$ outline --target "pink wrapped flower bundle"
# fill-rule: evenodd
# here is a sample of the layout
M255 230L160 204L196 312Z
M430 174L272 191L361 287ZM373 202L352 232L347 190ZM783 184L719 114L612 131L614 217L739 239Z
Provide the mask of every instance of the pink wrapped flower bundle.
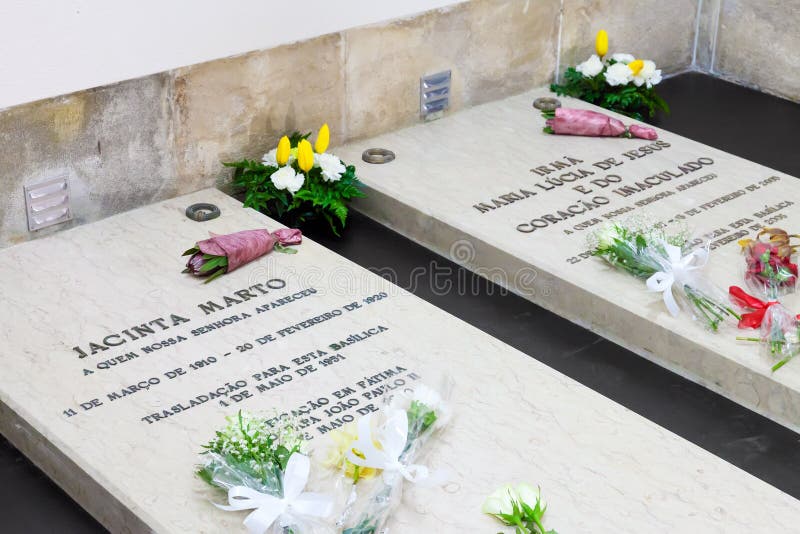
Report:
M302 235L300 230L287 228L270 232L266 229L248 230L225 235L213 235L208 239L197 242L195 246L186 251L183 255L190 257L183 272L200 277L206 277L205 283L234 270L274 250L285 253L295 253L296 249L288 248L289 245L299 245L302 241Z
M601 113L589 110L566 108L557 108L553 111L549 111L542 113L546 121L544 132L559 135L569 135L603 137L616 137L639 138L649 140L656 140L658 136L657 132L652 128L637 125L625 126L620 120Z

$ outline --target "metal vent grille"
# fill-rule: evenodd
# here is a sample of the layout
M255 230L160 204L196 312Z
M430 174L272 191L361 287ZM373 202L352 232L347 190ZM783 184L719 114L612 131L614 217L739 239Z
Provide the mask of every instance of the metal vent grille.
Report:
M441 72L421 77L420 80L420 105L422 117L426 119L438 118L449 105L449 101L451 82L451 70Z
M24 190L29 230L34 231L68 221L72 218L70 207L70 190L67 176L60 176L49 180L35 184L24 185Z

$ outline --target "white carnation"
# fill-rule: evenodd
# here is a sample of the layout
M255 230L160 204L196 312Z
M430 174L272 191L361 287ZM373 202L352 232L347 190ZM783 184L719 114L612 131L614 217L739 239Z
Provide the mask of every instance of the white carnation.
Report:
M332 154L325 153L321 154L316 154L315 163L318 164L321 169L324 181L337 181L341 179L342 174L346 172L346 168L342 163L339 158Z
M615 63L608 68L605 74L605 77L608 85L613 86L625 85L632 80L632 71L625 63Z
M274 148L262 156L262 163L267 166L279 167L276 157L277 151L278 149ZM288 158L287 165L291 165L295 161L296 157L296 150L290 153Z
M593 54L590 58L576 66L576 70L582 73L584 77L593 77L597 75L602 71L604 66L602 62L597 54Z
M614 53L610 58L616 62L627 64L635 60L635 58L633 55L624 53Z
M658 84L662 79L661 70L656 68L656 63L650 60L645 60L643 67L637 75L633 77L633 82L638 86L644 85L648 88Z
M292 167L287 165L281 168L271 175L271 180L277 189L281 190L285 189L294 195L303 186L305 178L303 174L296 173Z

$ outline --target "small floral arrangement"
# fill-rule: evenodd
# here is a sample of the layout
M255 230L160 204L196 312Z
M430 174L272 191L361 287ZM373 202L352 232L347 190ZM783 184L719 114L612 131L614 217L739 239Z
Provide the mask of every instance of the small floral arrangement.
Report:
M281 253L294 254L298 250L288 245L299 245L302 241L301 230L285 228L271 232L265 229L247 230L225 235L213 235L208 239L196 242L195 246L185 251L182 256L190 256L183 272L199 277L204 277L207 283L248 263L274 250Z
M681 310L678 302L691 313L694 319L702 321L709 329L716 331L722 322L730 318L741 319L728 302L725 294L702 275L701 271L707 261L708 253L706 249L698 248L688 252L687 233L683 230L671 235L649 223L632 219L629 223L614 223L606 226L592 236L593 254L602 258L615 267L646 281L648 290L662 293L664 302L671 315L678 316Z
M228 492L228 505L215 505L225 511L253 510L243 522L250 534L263 534L269 531L275 534L299 534L330 530L322 520L332 514L334 500L326 495L304 491L309 476L310 460L305 454L306 440L293 418L275 416L270 418L258 417L241 410L237 416L227 418L228 423L206 446L202 454L204 461L197 471L197 476L210 485Z
M800 235L795 234L791 235L784 230L777 228L764 228L757 234L755 239L744 239L739 241L746 264L745 280L750 289L772 299L784 294L794 291L797 282L798 272L798 265L792 261L794 255L800 245L791 243L791 238L800 239ZM766 241L761 238L767 237Z
M427 467L414 463L424 445L433 434L444 426L449 419L449 407L438 392L420 383L411 391L395 395L384 415L383 423L375 429L372 424L372 414L359 419L356 433L349 434L355 438L344 445L346 462L337 464L347 478L353 482L348 505L337 523L343 529L342 534L373 534L382 531L393 510L400 502L404 481L430 484L443 483L445 478L440 472L430 472ZM376 477L359 498L356 488L362 484L361 480ZM350 466L359 467L360 471L350 470Z
M535 490L529 485L521 482L516 488L509 485L503 486L490 495L485 501L482 508L483 513L493 516L507 525L515 527L515 534L557 534L556 530L546 530L542 522L547 506L542 502L539 488Z
M330 139L328 124L324 124L319 131L313 149L309 139L312 133L302 134L296 132L289 136L283 136L276 147L264 155L261 162L244 159L237 162L223 163L227 166L235 168L233 183L244 189L244 206L253 208L278 219L288 226L295 227L316 219L324 219L337 236L345 226L351 199L364 196L353 165L346 165L336 156L326 152Z
M730 286L729 291L731 301L744 310L738 325L739 329L758 329L758 337L748 336L737 336L736 340L760 343L766 350L769 357L779 360L771 367L774 373L800 352L800 322L797 317L791 313L777 300L764 301L747 293L741 288L737 286Z
M657 69L654 61L637 59L632 55L624 53L616 53L608 57L608 34L601 29L596 36L596 54L577 66L568 68L564 75L564 84L551 84L551 90L559 95L571 96L642 121L645 116L653 118L657 110L669 113L668 104L655 92L655 87L662 79L661 70Z

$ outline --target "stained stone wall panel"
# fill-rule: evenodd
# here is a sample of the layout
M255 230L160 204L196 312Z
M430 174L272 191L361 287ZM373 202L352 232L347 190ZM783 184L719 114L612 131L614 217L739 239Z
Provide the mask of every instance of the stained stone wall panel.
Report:
M692 59L698 7L698 0L564 0L561 45L560 68L562 72L569 66L585 60L594 52L595 36L598 30L605 29L609 35L609 53L620 52L630 53L641 58L654 60L665 73L677 72L689 66Z
M243 158L258 158L286 132L316 130L325 122L329 123L333 140L344 138L344 76L341 34L332 34L298 43L174 70L174 106L177 188L180 193L190 192L214 184L215 180L227 177L221 162Z
M467 106L518 93L549 80L554 70L558 29L559 2L555 0L539 0L528 2L509 0L479 0L429 12L416 17L346 31L347 119L348 135L350 139L368 136L411 124L419 120L419 77L451 68L453 74L450 107L451 112Z
M749 85L754 85L768 92L794 100L800 100L800 31L800 3L796 0L785 1L777 0L722 0L716 46L715 71L725 76Z
M171 158L167 149L169 128L167 102L168 86L167 75L160 74L15 107L0 112L0 248L76 225L101 219L105 217L175 195L175 188L164 178L170 174ZM38 182L59 174L66 174L69 178L72 194L73 221L33 233L28 232L22 185Z

